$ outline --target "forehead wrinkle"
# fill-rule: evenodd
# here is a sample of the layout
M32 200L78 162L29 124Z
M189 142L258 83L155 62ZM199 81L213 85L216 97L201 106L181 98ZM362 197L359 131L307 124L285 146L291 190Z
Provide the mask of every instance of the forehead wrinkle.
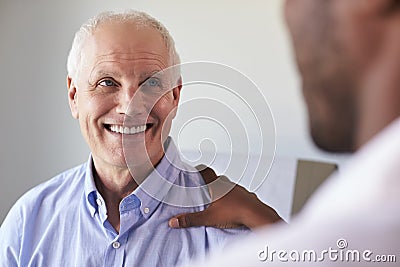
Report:
M100 60L103 58L107 58L109 57L114 58L114 57L119 60L154 60L158 61L163 65L167 65L168 61L164 56L158 53L139 51L141 52L132 52L124 53L116 52L112 52L105 54L97 56L95 57Z
M103 63L108 62L115 62L119 63L119 61L138 61L142 60L147 61L153 61L158 62L154 65L156 65L161 69L159 70L167 68L168 64L164 57L161 55L154 53L144 52L140 52L142 53L111 53L98 56L96 56L96 62L91 72L93 72L93 70L97 68L97 66Z

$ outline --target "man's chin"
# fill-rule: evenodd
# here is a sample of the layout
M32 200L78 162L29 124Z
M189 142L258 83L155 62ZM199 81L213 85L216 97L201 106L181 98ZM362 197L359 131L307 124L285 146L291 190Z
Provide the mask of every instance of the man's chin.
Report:
M128 167L126 161L125 157L122 155L118 156L115 156L110 159L110 163L111 162L113 166L120 168L126 168Z
M353 146L350 140L352 139L345 137L336 135L336 136L329 134L331 135L324 135L319 131L312 131L311 133L312 139L315 145L320 149L327 152L336 153L346 153L353 152Z

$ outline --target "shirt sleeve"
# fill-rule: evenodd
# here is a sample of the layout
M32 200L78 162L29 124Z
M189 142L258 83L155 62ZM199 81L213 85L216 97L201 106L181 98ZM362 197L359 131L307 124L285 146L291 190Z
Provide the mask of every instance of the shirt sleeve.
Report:
M210 227L206 227L208 243L208 250L213 253L217 251L221 251L230 246L231 243L236 241L238 238L242 238L252 233L250 229L246 227L242 227L229 229L221 229Z
M21 221L21 217L18 206L16 203L11 209L3 222L0 228L0 243L1 241L0 250L0 267L15 267L19 266L19 257L21 249L21 234L20 232L22 228Z

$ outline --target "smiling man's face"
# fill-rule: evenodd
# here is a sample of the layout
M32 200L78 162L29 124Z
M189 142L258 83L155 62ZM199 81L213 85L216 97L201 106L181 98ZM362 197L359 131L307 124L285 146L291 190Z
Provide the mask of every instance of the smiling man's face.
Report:
M77 77L69 78L69 101L73 116L79 120L81 131L92 152L95 161L105 166L126 168L123 145L123 141L133 146L129 153L134 153L134 157L138 162L134 163L140 165L143 160L149 159L154 166L164 155L162 144L169 132L172 120L175 116L180 94L180 87L172 88L166 88L162 81L152 76L156 73L170 66L171 62L169 52L162 37L156 30L146 27L139 27L131 23L125 23L111 22L98 27L93 34L85 42L82 49L82 62Z

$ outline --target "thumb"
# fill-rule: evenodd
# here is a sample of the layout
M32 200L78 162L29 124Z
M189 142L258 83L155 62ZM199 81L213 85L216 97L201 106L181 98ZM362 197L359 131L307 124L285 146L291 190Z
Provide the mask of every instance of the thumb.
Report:
M181 214L174 217L170 219L168 223L171 228L186 228L191 227L206 226L210 226L207 222L207 210L206 210L198 212Z

